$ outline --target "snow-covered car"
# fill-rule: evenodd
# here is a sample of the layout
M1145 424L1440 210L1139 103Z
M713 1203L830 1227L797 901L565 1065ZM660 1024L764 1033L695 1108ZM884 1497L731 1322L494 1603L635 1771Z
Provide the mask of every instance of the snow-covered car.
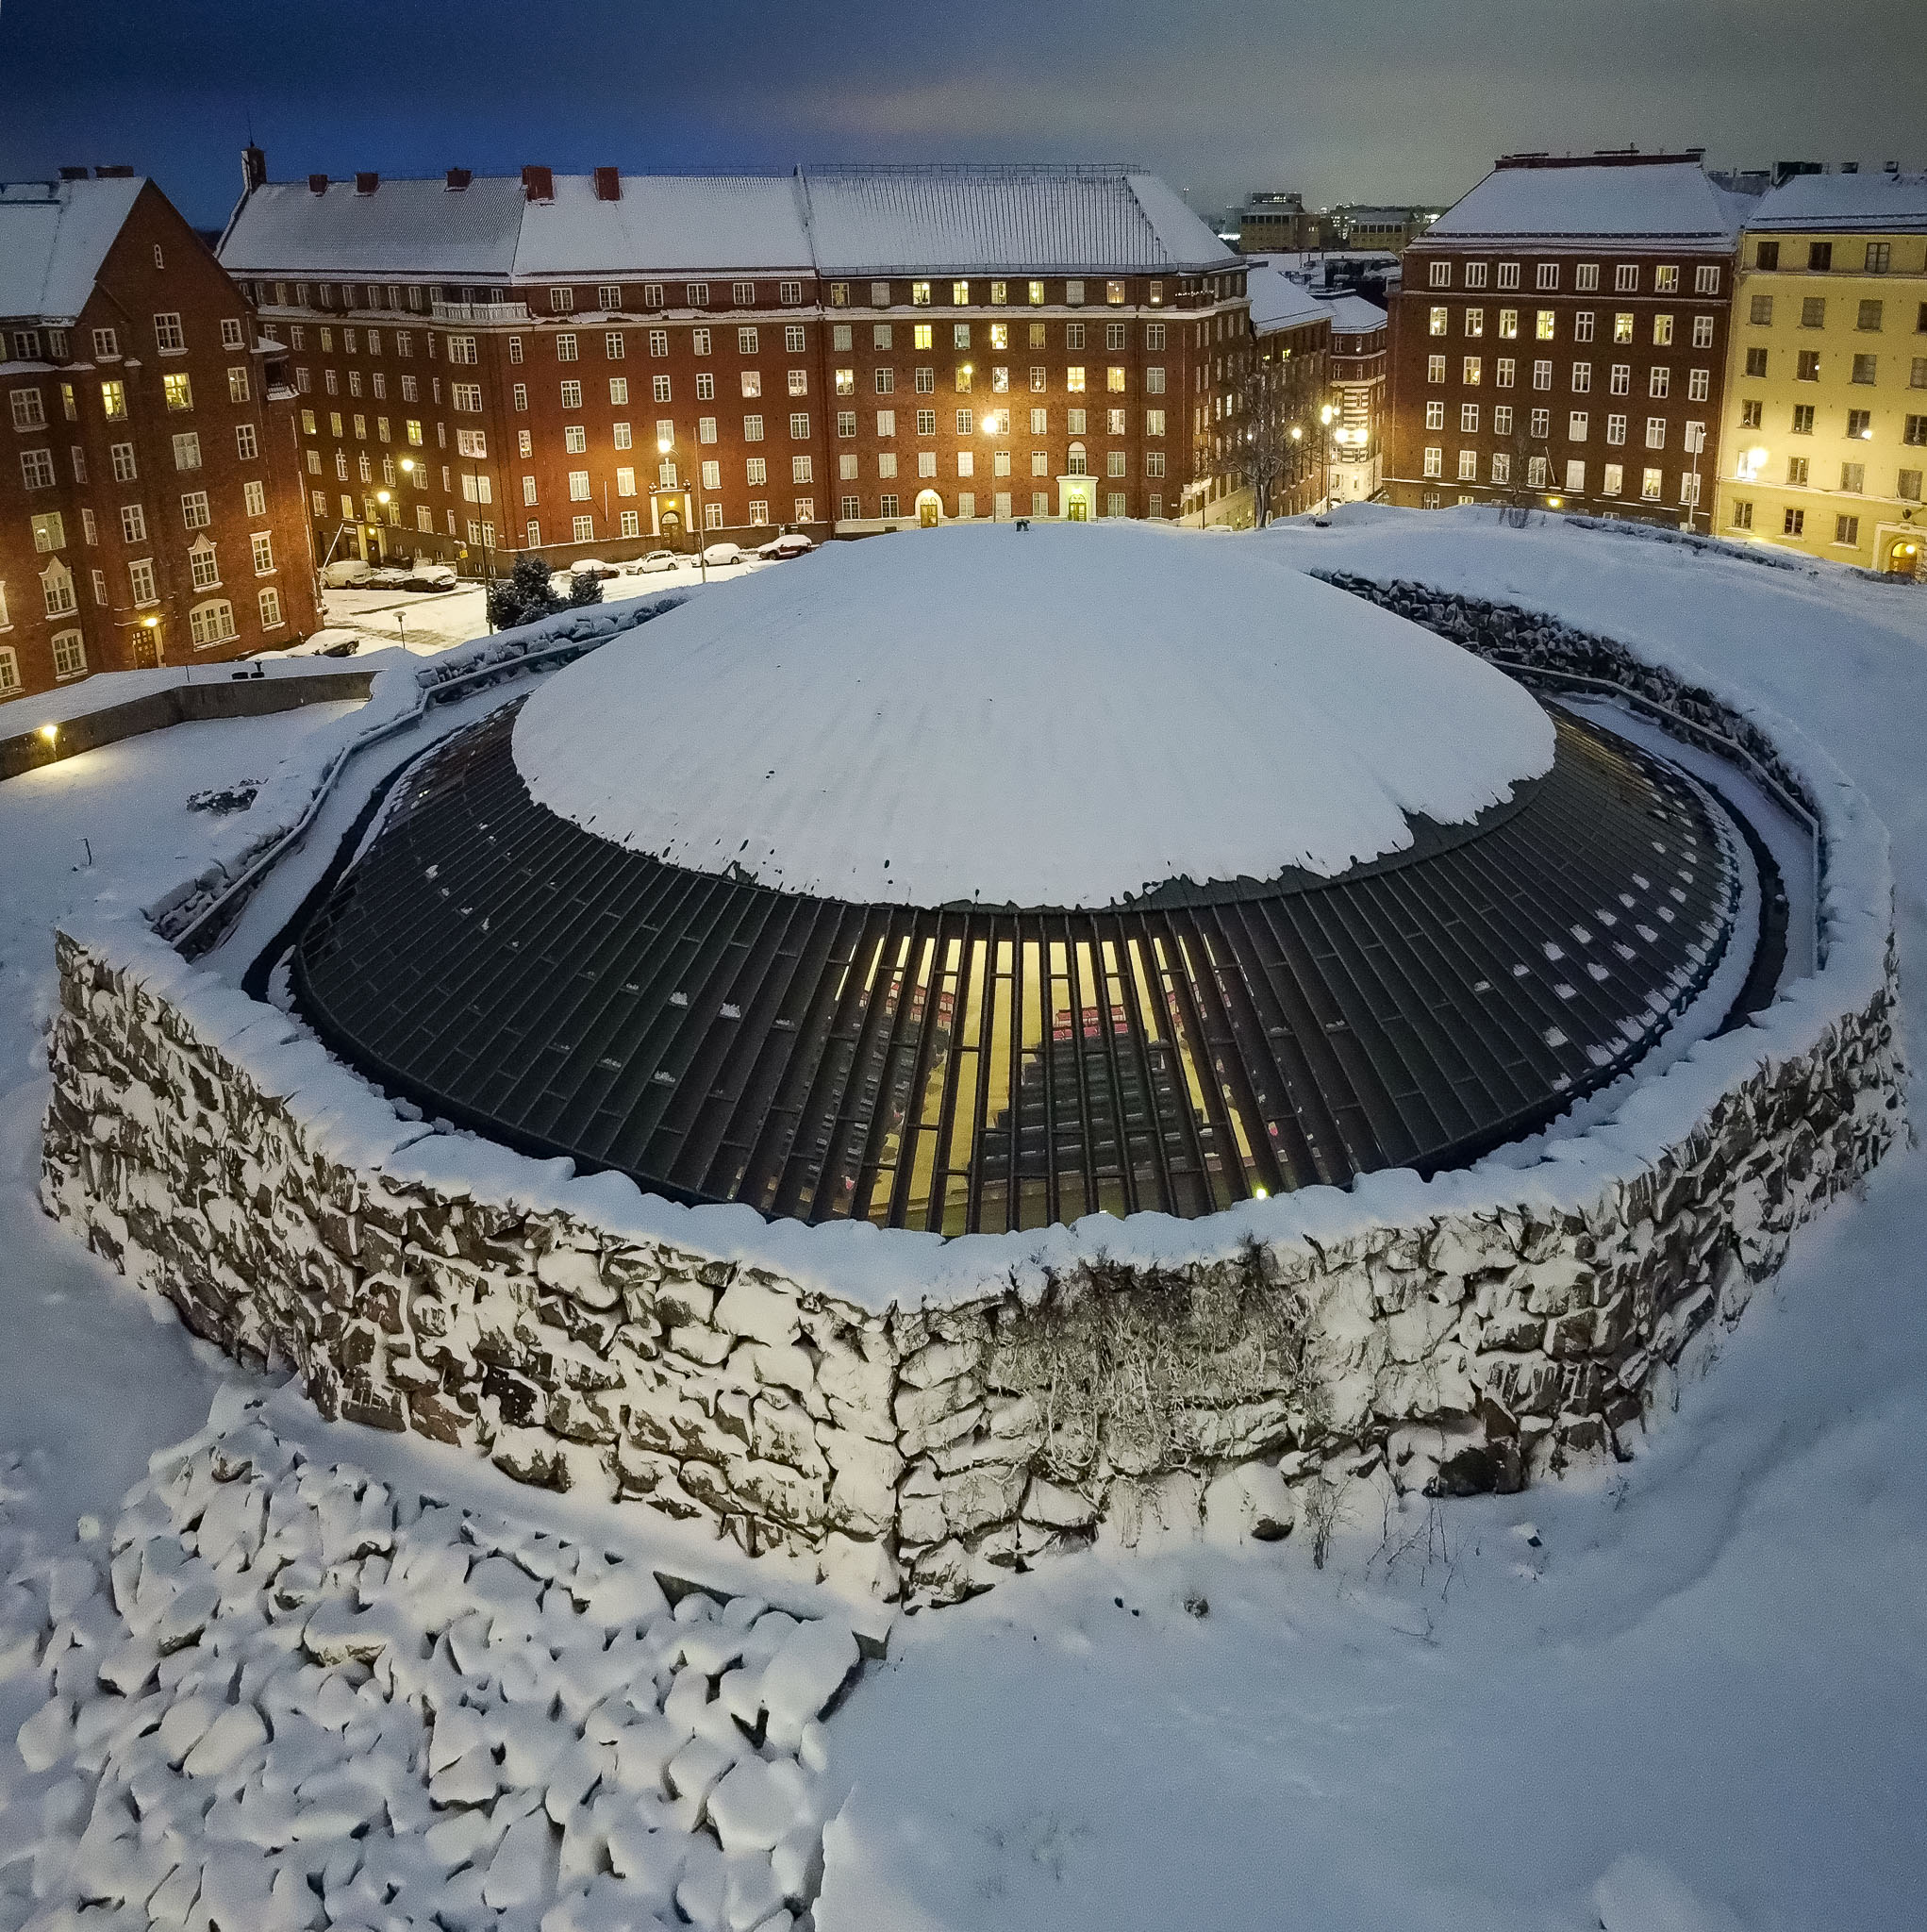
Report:
M817 546L808 536L801 532L788 532L758 547L756 555L765 560L780 560L796 558L807 554Z
M358 558L343 558L325 563L321 573L324 584L329 588L362 588L371 583L374 574L371 567Z
M673 570L677 567L681 560L675 553L666 550L656 550L629 564L626 568L631 572L640 574L651 574Z
M440 564L425 564L414 568L408 572L403 588L415 591L440 591L454 589L458 581L457 573L451 566Z
M399 568L389 566L374 569L370 575L367 587L376 589L390 590L407 588L410 573Z
M746 560L746 555L738 544L728 541L720 541L706 547L703 553L703 560L708 567L719 567L741 563Z
M562 574L570 576L582 575L591 575L601 580L613 579L621 574L618 567L599 559L590 558L582 560L565 568Z

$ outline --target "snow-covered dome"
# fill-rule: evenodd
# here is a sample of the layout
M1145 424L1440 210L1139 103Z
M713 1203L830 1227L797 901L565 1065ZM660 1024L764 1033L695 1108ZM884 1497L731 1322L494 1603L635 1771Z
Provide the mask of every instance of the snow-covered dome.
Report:
M690 870L745 874L768 887L859 903L1103 907L1172 880L1271 879L1291 867L1325 877L1412 844L1408 814L1465 824L1553 765L1553 723L1526 691L1473 657L1415 625L1268 558L1260 547L1123 523L1027 529L993 524L828 546L810 558L721 585L558 675L526 703L514 727L514 761L535 800L603 839Z

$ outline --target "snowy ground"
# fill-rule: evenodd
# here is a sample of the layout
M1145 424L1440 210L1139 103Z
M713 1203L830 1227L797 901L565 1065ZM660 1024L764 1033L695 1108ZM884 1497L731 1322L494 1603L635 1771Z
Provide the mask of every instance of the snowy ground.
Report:
M826 1727L833 1786L855 1790L827 1833L822 1932L896 1928L1183 1928L1235 1925L1648 1932L1918 1927L1927 1893L1927 1507L1918 1471L1927 1420L1927 1158L1907 1151L1811 1232L1634 1462L1586 1482L1399 1515L1363 1494L1322 1572L1298 1538L1259 1550L1106 1551L1012 1581L966 1607L907 1619ZM322 719L309 712L155 734L0 786L0 1540L87 1556L75 1529L108 1531L153 1450L200 1426L226 1371L51 1229L30 1198L43 1083L34 1054L52 978L45 932L62 909L104 891L137 899L206 835L185 794L249 775ZM1418 577L1552 610L1746 686L1817 739L1872 797L1892 830L1913 1063L1924 1063L1916 984L1927 943L1927 800L1918 752L1927 726L1927 596L1827 572L1787 572L1552 524L1514 532L1477 513L1361 512L1244 539L1282 561ZM466 1497L483 1474L426 1447L321 1424L277 1396L275 1427L321 1470L341 1457L387 1486L397 1515L435 1482ZM0 1926L20 1922L17 1851L58 1839L91 1776L71 1754L32 1774L1 1745ZM646 1563L655 1531L495 1485L473 1505L511 1539L538 1524ZM0 1684L0 1740L48 1701L42 1670ZM532 1924L530 1908L449 1890L447 1924ZM347 1924L399 1923L405 1904L341 1892ZM528 1824L517 1846L560 1860L568 1834ZM716 1556L719 1589L778 1595ZM168 1787L154 1803L180 1828L191 1810Z
M362 650L400 643L418 655L437 655L487 631L484 591L477 585L441 593L372 590L327 589L323 595L324 620L327 628L352 630L364 640ZM640 596L699 583L703 577L691 560L669 572L623 575L604 581L606 601ZM707 581L719 583L776 567L756 558L742 564L707 569Z

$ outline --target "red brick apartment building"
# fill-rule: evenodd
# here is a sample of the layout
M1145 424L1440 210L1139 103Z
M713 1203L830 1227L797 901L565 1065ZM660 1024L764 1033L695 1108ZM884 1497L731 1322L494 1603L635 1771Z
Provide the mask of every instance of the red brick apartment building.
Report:
M1711 181L1691 149L1680 154L1603 153L1579 157L1511 155L1404 251L1403 290L1392 301L1392 414L1387 494L1397 504L1424 507L1491 501L1521 502L1705 528L1719 470L1718 439L1739 226L1752 201Z
M247 152L244 191L219 248L287 354L297 393L301 465L317 555L430 553L480 568L484 551L537 549L556 563L798 527L822 538L966 517L1172 517L1200 491L1215 500L1234 487L1232 418L1250 348L1243 265L1157 177L1097 167L878 168L760 176L563 175L531 165L515 180L450 170L444 178L267 181L263 157Z
M152 182L110 169L64 169L58 181L0 184L0 382L13 450L0 467L0 701L45 691L97 671L230 658L298 641L317 625L307 521L294 480L292 399L281 400L279 352L261 340L253 312L206 247Z

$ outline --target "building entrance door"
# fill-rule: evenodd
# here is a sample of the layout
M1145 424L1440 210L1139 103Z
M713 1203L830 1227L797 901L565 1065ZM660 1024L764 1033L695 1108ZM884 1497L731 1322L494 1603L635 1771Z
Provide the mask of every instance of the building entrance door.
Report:
M132 653L134 669L158 668L163 660L159 625L149 626L144 625L137 628L134 634Z
M660 517L659 534L669 547L674 547L679 541L682 531L681 517L674 510L664 510Z
M1897 537L1889 543L1883 563L1883 569L1887 574L1915 577L1920 575L1921 539L1910 535Z
M921 493L917 501L918 523L923 527L936 527L942 522L942 508L940 499L933 491Z

